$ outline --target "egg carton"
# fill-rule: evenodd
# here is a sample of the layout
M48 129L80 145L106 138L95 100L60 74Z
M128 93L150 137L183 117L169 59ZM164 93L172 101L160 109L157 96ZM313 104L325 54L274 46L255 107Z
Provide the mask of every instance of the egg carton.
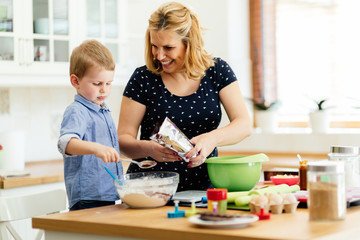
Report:
M280 204L272 205L268 204L264 205L264 212L266 213L270 212L273 214L280 214L284 212L285 213L292 213L296 212L297 207L299 203L299 201L298 201L294 203L284 204ZM251 202L249 204L251 214L252 213L260 213L261 211L261 207L263 207L259 204L255 204Z

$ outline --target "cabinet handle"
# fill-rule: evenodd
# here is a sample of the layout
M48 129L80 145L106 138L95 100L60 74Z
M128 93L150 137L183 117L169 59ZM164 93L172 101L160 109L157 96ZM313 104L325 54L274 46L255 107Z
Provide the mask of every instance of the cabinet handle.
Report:
M27 38L19 38L19 64L22 65L31 65L33 61L33 49L32 40Z
M24 63L27 65L31 65L32 61L33 52L32 50L31 39L24 39L24 45L25 49L23 50L25 50L24 55Z
M19 38L18 42L19 40L19 64L22 65L24 64L24 40L23 38Z

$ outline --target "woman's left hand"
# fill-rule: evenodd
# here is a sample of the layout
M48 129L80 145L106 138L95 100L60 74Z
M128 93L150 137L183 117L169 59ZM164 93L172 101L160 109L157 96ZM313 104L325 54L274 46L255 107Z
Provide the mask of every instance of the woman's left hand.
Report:
M187 165L188 168L197 167L204 163L206 159L207 156L213 151L216 146L216 142L213 138L209 133L205 133L195 137L190 140L194 145L194 146L190 151L186 153L185 157L190 160L188 166ZM196 156L193 159L192 156Z

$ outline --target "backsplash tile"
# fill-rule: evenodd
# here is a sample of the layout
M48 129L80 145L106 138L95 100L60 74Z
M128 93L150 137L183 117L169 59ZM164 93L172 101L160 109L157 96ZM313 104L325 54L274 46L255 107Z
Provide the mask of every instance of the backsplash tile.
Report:
M10 113L12 114L19 115L28 115L30 112L31 103L30 94L31 90L30 88L22 87L17 87L15 88L9 88L10 98Z
M8 114L9 112L9 90L6 88L0 88L0 114Z

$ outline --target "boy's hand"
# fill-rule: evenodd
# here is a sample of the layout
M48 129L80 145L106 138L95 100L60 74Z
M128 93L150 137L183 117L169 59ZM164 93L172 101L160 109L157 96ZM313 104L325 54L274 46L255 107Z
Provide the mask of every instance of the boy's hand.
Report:
M69 142L66 148L66 152L67 154L76 155L82 155L93 154L97 157L101 158L104 162L117 162L121 159L118 153L114 148L105 146L101 144L94 142L90 142L81 140L77 138L72 138Z
M102 144L98 144L98 145L95 149L94 154L95 156L100 158L104 161L102 162L118 162L120 159L120 157L118 153L114 148L101 145Z

